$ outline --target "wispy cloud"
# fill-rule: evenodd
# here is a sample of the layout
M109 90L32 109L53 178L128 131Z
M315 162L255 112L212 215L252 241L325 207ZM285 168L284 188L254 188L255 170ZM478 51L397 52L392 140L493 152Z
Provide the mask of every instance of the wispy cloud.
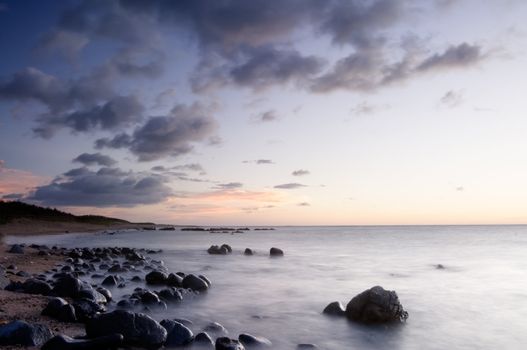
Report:
M309 175L310 173L310 171L302 169L298 169L300 170L296 170L292 172L292 175L295 176L302 176Z
M279 189L296 189L304 187L306 187L307 186L299 183L284 183L286 184L282 184L274 186L274 188Z

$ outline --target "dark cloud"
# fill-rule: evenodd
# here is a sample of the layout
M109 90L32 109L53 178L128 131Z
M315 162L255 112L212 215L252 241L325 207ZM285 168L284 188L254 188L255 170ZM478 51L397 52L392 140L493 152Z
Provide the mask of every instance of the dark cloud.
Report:
M274 188L281 189L296 189L304 187L306 187L307 186L299 183L285 183L287 184L282 184L274 186Z
M262 122L269 122L277 120L278 118L276 111L272 110L268 110L268 111L263 112L258 116L258 120Z
M450 46L447 50L442 53L436 53L425 59L417 68L417 70L422 71L464 67L475 64L484 58L481 47L476 45L472 45L465 43L454 46Z
M226 183L216 184L218 185L214 186L214 189L226 190L237 189L243 187L243 184L239 182L231 182L230 183Z
M67 172L47 185L37 187L35 191L28 199L47 205L68 206L88 206L107 207L111 206L128 207L144 204L153 204L162 202L172 195L172 189L166 185L166 178L156 175L131 172L127 172L117 168L102 168L96 172L81 167L82 171L78 169Z
M307 170L301 169L297 170L296 170L292 172L292 175L295 176L301 176L308 175L311 173Z
M206 110L197 103L189 107L182 105L175 106L168 116L150 117L145 124L137 128L131 135L124 133L119 134L112 138L100 139L96 141L96 147L99 148L107 147L112 148L125 148L137 156L140 161L150 161L162 158L166 156L176 157L190 152L193 148L194 143L201 142L207 139L216 129L216 123L213 118L209 116Z
M95 153L91 154L87 153L84 153L73 159L73 162L78 162L83 164L87 166L94 165L106 166L107 167L115 165L117 162L112 158L108 156L104 155L100 153Z

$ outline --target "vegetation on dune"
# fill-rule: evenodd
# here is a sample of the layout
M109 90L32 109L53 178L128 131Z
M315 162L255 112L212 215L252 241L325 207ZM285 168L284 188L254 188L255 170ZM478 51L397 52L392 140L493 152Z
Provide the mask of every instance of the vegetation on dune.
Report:
M17 201L0 201L0 224L6 224L17 219L27 219L58 222L74 222L99 225L120 224L125 224L130 222L124 220L102 216L92 215L83 215L79 216L68 213L52 208L46 208L21 202Z

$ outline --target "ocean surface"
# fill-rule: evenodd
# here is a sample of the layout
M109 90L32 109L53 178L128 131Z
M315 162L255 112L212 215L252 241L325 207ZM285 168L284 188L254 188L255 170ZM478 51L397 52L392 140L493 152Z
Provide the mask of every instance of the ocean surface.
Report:
M140 248L163 249L163 253L151 257L164 260L169 271L205 274L214 286L205 294L151 315L155 318L185 318L195 322L191 329L197 334L206 323L216 321L225 326L233 339L243 332L266 337L272 341L275 349L294 349L298 343L313 343L324 349L442 349L527 349L527 226L385 226L381 227L277 227L275 231L250 231L240 234L223 234L203 232L165 231L134 231L115 234L75 234L56 236L10 237L10 242L36 243L69 247L124 246ZM375 285L396 291L409 316L405 325L369 327L321 314L324 307L332 301L340 301L345 305L353 296ZM211 244L230 244L234 250L233 254L225 256L208 255L206 250ZM284 258L270 258L267 253L272 245L285 251ZM243 251L247 246L258 251L255 256L244 256ZM127 292L115 289L114 296ZM436 269L437 264L443 264L445 269Z

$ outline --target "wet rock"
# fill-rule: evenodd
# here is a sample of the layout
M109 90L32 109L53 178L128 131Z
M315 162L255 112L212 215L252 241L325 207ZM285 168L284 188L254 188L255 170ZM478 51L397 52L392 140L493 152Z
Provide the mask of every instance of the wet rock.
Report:
M133 302L129 300L123 299L124 300L120 300L117 304L117 308L120 309L129 310L131 309L135 306Z
M187 319L181 318L175 318L177 319L173 319L173 320L182 324L188 327L192 326L193 324L193 322Z
M74 339L64 335L59 335L52 338L42 346L41 350L105 350L118 348L123 342L123 336L120 334L114 334L106 336L90 339Z
M20 271L16 273L16 276L23 277L30 277L30 274L24 271Z
M101 284L104 286L115 286L120 282L118 278L116 276L112 275L108 276L103 280Z
M85 288L80 291L77 293L76 298L81 299L85 299L101 304L106 304L108 300L107 300L105 296L96 290L90 287L91 288Z
M70 297L74 298L77 294L82 288L82 282L78 279L70 275L64 275L58 278L54 285L53 292L56 295L60 297Z
M318 349L318 346L314 344L308 343L300 343L302 344L298 344L296 348L299 349Z
M284 254L284 253L281 249L274 247L273 246L270 250L270 256L276 257L285 255Z
M177 302L182 300L183 299L181 294L177 289L173 288L166 288L158 292L158 297L168 302Z
M116 310L109 313L97 315L86 322L86 335L91 338L110 335L115 333L122 334L124 338L123 344L131 346L150 348L159 348L165 343L167 336L167 331L157 322L145 314L131 312L120 310Z
M141 282L142 280L143 279L139 276L133 276L131 279L131 281L136 282Z
M245 350L245 347L237 340L231 339L227 337L221 337L216 339L215 348L217 350Z
M216 245L212 245L207 251L209 254L214 255L226 255L230 253L229 249L224 245L223 245L220 247ZM232 249L231 250L232 252Z
M194 339L193 344L201 348L210 348L210 349L214 348L214 343L211 337L205 332L201 332L196 335Z
M9 253L18 254L24 254L24 250L23 246L22 246L18 244L13 244L8 251Z
M193 290L194 291L205 291L209 288L208 287L207 283L202 279L192 274L188 274L183 280L182 283L182 287L185 288L189 288Z
M66 300L57 297L50 300L47 305L43 310L41 314L45 316L49 316L55 318L57 317L60 311L63 306L68 304Z
M0 289L2 289L2 290L7 287L10 283L10 280L6 277L6 273L4 267L0 268Z
M23 283L21 287L23 292L29 294L50 295L50 294L52 290L52 286L45 282L37 279L28 279Z
M167 330L167 337L165 345L167 347L173 347L180 346L188 344L192 342L194 336L191 330L184 325L180 323L175 321L168 320L161 325Z
M181 287L182 285L183 277L180 276L176 274L170 273L166 281L166 285L176 287Z
M49 328L40 324L30 324L20 320L16 320L0 326L0 345L5 346L10 345L33 346L40 346L50 339L53 335Z
M243 333L245 334L240 334L238 340L247 348L273 347L271 341L266 338L262 337L252 336L254 335Z
M211 333L218 334L227 335L228 333L224 326L217 322L211 322L204 327L204 331Z
M145 280L147 284L154 285L165 285L169 276L165 273L160 271L155 270L150 272L145 276Z
M74 309L75 307L75 312L79 321L84 322L87 320L92 318L98 314L106 311L105 307L101 305L90 300L84 299L77 300L73 303Z
M441 264L437 264L436 266L435 264L436 269L445 269L445 266Z
M345 315L345 311L344 307L341 302L337 301L336 301L327 305L323 312L325 314L336 316L343 316Z
M244 255L250 256L254 254L253 250L249 248L246 248L244 252Z
M160 301L158 295L150 291L144 291L146 292L142 293L140 297L143 304L150 305L158 304Z
M107 301L108 302L112 300L112 293L107 289L103 287L99 287L95 290L104 296Z
M220 248L221 249L225 249L229 252L227 253L232 253L232 251L233 251L231 246L227 244L223 244Z
M211 282L207 277L203 275L199 275L198 277L205 281L208 287L211 287L212 283Z
M346 311L346 316L351 320L364 323L384 323L405 321L409 315L403 308L395 291L387 291L380 286L376 286L363 292L356 296L347 304Z
M53 317L56 319L62 322L70 323L71 322L77 322L77 318L74 306L70 304L64 304L60 309L56 317Z

